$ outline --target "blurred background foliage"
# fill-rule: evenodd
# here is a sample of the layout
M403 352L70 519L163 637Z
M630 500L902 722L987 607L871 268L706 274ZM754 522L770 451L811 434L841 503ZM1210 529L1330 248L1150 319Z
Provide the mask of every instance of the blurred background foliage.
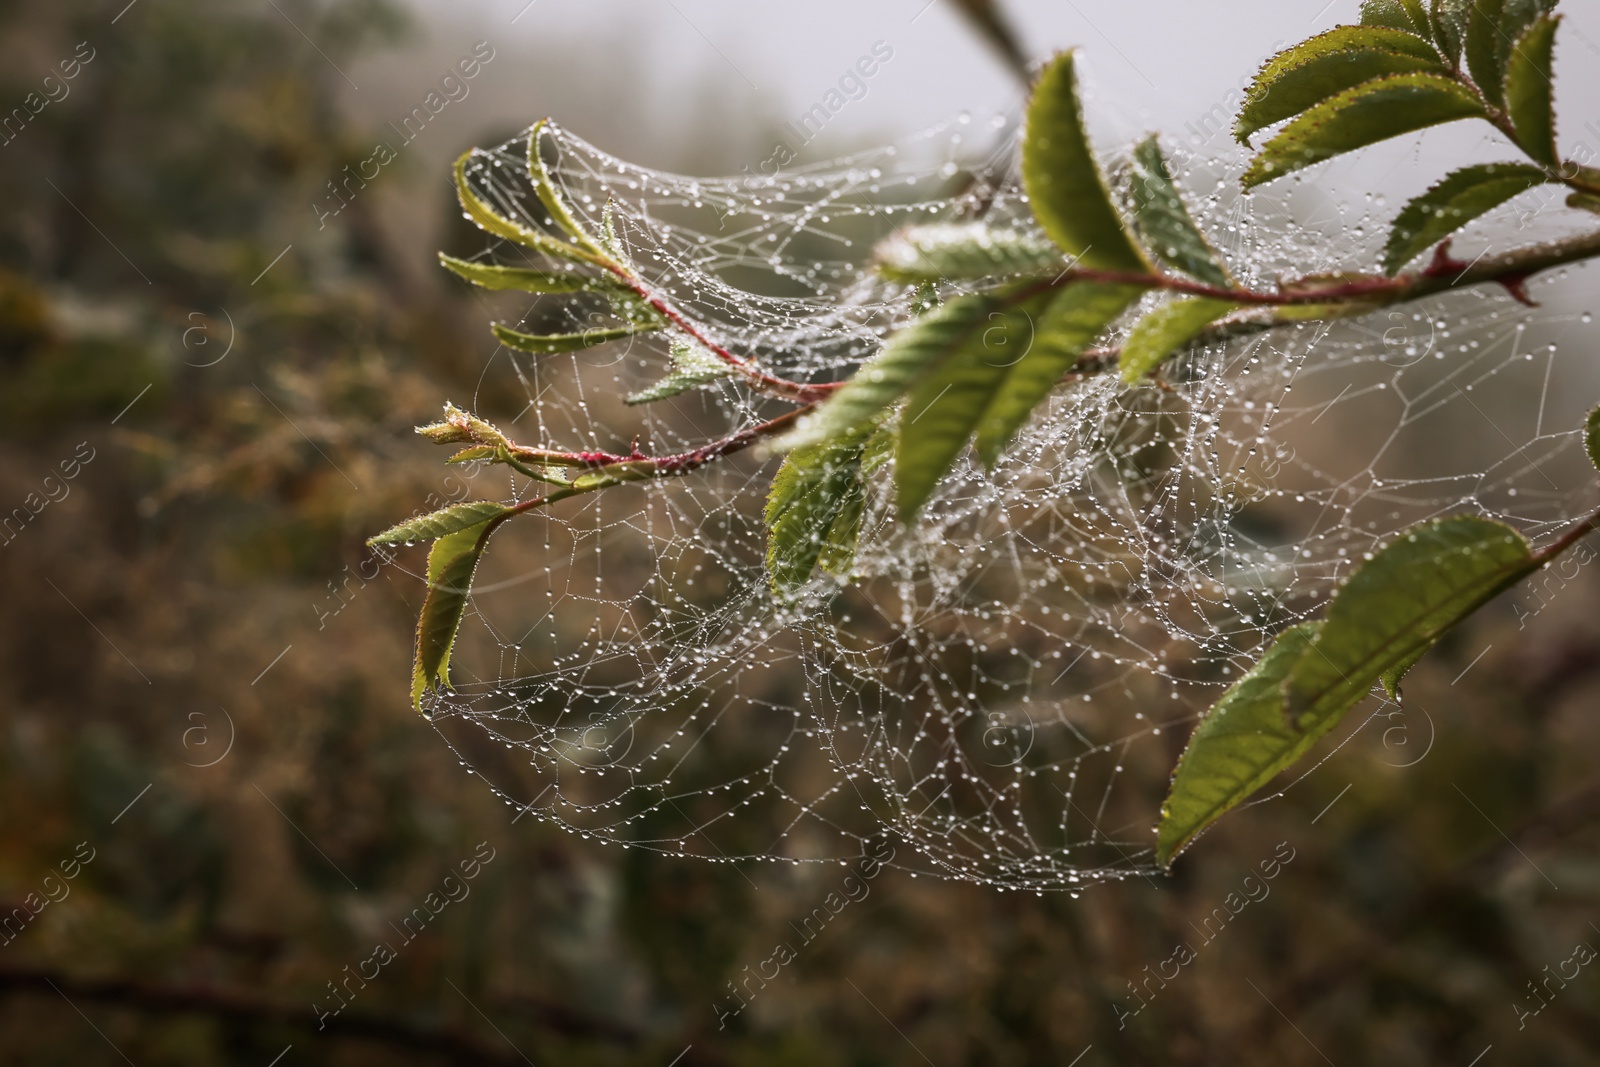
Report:
M1410 695L1435 715L1369 726L1288 797L1231 816L1171 876L1040 898L885 873L739 1015L718 1028L731 984L771 953L847 872L690 862L583 842L511 812L463 768L405 700L410 628L421 587L396 567L358 583L364 537L444 488L436 456L409 433L447 398L473 398L485 416L515 418L524 396L485 368L484 314L467 292L393 237L393 217L439 229L446 247L473 247L442 175L407 159L321 231L307 208L343 168L369 156L375 132L336 107L344 66L423 31L391 0L328 3L139 0L137 32L110 34L111 8L13 0L0 9L0 99L8 108L38 88L36 73L86 40L97 50L62 100L49 104L0 153L0 503L9 514L86 441L95 458L0 549L0 907L10 916L85 842L94 855L57 901L0 944L0 1064L973 1064L1458 1063L1576 1064L1600 1062L1600 967L1587 968L1522 1028L1514 1006L1582 940L1600 947L1599 619L1593 570L1500 605L1418 670ZM325 1026L313 1008L483 841L495 851L463 902L452 905ZM1294 851L1269 893L1206 944L1199 926L1284 841ZM1198 956L1140 1009L1131 991L1186 941ZM990 5L972 2L980 34L1004 53L1016 42ZM509 131L455 126L450 152ZM686 169L733 172L739 161L709 151ZM1487 644L1467 686L1449 685Z

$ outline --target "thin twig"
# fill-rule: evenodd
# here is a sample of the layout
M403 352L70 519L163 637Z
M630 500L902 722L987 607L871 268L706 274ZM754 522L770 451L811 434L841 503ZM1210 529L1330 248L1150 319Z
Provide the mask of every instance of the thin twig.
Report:
M1285 319L1271 313L1269 305L1318 304L1344 304L1343 314L1334 317L1353 317L1438 294L1491 282L1515 288L1537 273L1600 256L1600 231L1485 256L1464 267L1445 257L1442 268L1437 260L1427 269L1390 279L1374 278L1368 283L1342 283L1324 288L1298 288L1295 280L1288 283L1293 299L1267 299L1271 294L1255 293L1257 308L1238 316L1223 319L1203 330L1179 352L1190 351L1283 326L1305 323L1305 318ZM1117 365L1121 350L1115 346L1086 349L1071 373L1078 376L1109 371ZM1181 282L1177 286L1146 284L1150 288L1166 288L1243 303L1237 297L1239 292Z
M736 371L754 387L770 396L809 405L821 400L843 383L799 383L763 372L752 361L738 356L710 339L701 329L648 286L623 264L614 262L602 264L620 280L641 300Z
M507 451L516 458L595 470L624 465L647 465L653 468L652 476L668 476L686 473L710 461L745 449L765 438L774 436L788 429L800 418L817 407L815 401L770 420L741 429L727 436L683 452L656 456L641 453L635 447L628 455L601 451L565 451L527 447L510 443L506 445Z

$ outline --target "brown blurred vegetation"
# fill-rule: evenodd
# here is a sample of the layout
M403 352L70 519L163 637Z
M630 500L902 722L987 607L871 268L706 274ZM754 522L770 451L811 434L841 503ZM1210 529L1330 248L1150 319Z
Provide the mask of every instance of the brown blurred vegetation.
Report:
M143 0L113 27L115 8L14 0L0 14L0 104L11 108L84 39L97 50L71 87L0 150L0 508L19 506L85 441L95 452L69 489L0 547L0 905L11 915L85 841L95 852L69 890L0 947L0 1064L670 1064L1037 1064L1450 1064L1545 1063L1600 1063L1600 967L1589 967L1521 1030L1512 1005L1580 940L1600 946L1600 653L1593 569L1554 592L1524 632L1509 602L1424 663L1410 695L1438 729L1427 755L1428 727L1415 713L1401 734L1372 726L1284 799L1236 813L1181 862L1174 876L1040 898L887 873L723 1031L712 1006L843 878L843 869L716 865L583 842L507 810L407 706L408 636L420 586L393 567L318 628L318 607L365 557L361 539L441 488L444 471L409 431L448 398L475 397L486 416L515 416L523 394L487 374L483 314L460 286L393 250L379 204L403 203L420 217L454 219L442 176L396 167L387 199L361 197L322 233L306 208L343 166L369 155L371 137L338 117L339 76L269 4ZM453 905L322 1030L312 1005L484 840L496 851L462 903ZM406 18L385 2L281 3L339 65L406 32ZM1296 857L1211 945L1196 926L1285 840ZM1199 956L1119 1031L1130 988L1186 940ZM1486 644L1465 685L1449 684Z

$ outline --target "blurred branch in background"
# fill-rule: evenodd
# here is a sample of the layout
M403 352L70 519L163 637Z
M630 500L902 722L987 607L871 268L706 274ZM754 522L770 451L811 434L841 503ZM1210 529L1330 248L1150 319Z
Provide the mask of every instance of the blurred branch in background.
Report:
M83 978L64 971L0 967L0 995L30 994L132 1011L150 1017L192 1015L255 1027L299 1033L295 1040L303 1045L318 1038L316 1020L301 1005L278 1002L240 992L201 986L168 986L130 978ZM339 1042L388 1047L390 1055L421 1053L477 1063L517 1065L528 1062L524 1054L493 1035L481 1035L475 1026L460 1028L419 1023L404 1015L369 1015L354 1013L340 1018L333 1036ZM563 1006L524 997L511 1004L488 1004L500 1014L515 1013L522 1021L535 1020L540 1029L551 1034L627 1048L636 1045L640 1037L634 1030L582 1019ZM461 1015L476 1021L475 1007L463 1000Z
M1000 0L955 0L958 9L972 27L998 54L1006 66L1025 87L1032 82L1028 57L1010 20L1005 13Z

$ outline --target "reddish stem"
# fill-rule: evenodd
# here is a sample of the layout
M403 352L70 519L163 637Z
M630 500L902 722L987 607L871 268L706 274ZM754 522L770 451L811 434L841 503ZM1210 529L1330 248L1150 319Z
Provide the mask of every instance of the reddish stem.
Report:
M1600 510L1578 523L1555 542L1533 555L1534 561L1542 566L1557 557L1586 536L1600 528Z
M1435 249L1430 265L1420 274L1422 278L1455 280L1465 274L1472 264L1457 259L1449 253L1453 238L1445 238ZM1491 279L1502 287L1518 302L1530 307L1539 307L1538 303L1531 298L1526 288L1526 281L1532 276L1533 270L1505 273Z
M1372 295L1393 295L1404 292L1412 282L1408 277L1374 277L1291 291L1264 292L1252 289L1213 286L1157 272L1129 272L1082 268L1071 268L1037 287L1027 287L1018 296L1030 296L1049 288L1058 288L1078 282L1125 285L1170 291L1251 306L1284 306L1336 302Z
M739 373L753 385L770 395L805 404L820 401L844 383L800 383L772 375L760 370L750 361L734 354L708 337L690 320L684 316L619 263L608 262L602 265L614 274L640 299Z
M817 405L813 402L770 420L744 428L717 440L683 452L659 456L650 456L639 453L636 447L629 456L600 452L565 453L511 446L510 451L519 458L537 458L597 470L626 464L630 468L624 473L636 476L595 484L594 488L631 481L683 475L722 457L747 449L761 440L774 436L786 430ZM491 521L491 528L507 518L565 498L587 492L589 488L560 487L542 496L525 501L500 518Z
M686 473L718 458L747 449L762 439L773 436L790 428L802 417L815 408L817 402L812 402L775 418L740 430L723 438L684 452L658 457L640 457L639 461L653 464L656 468L655 476L668 476Z

